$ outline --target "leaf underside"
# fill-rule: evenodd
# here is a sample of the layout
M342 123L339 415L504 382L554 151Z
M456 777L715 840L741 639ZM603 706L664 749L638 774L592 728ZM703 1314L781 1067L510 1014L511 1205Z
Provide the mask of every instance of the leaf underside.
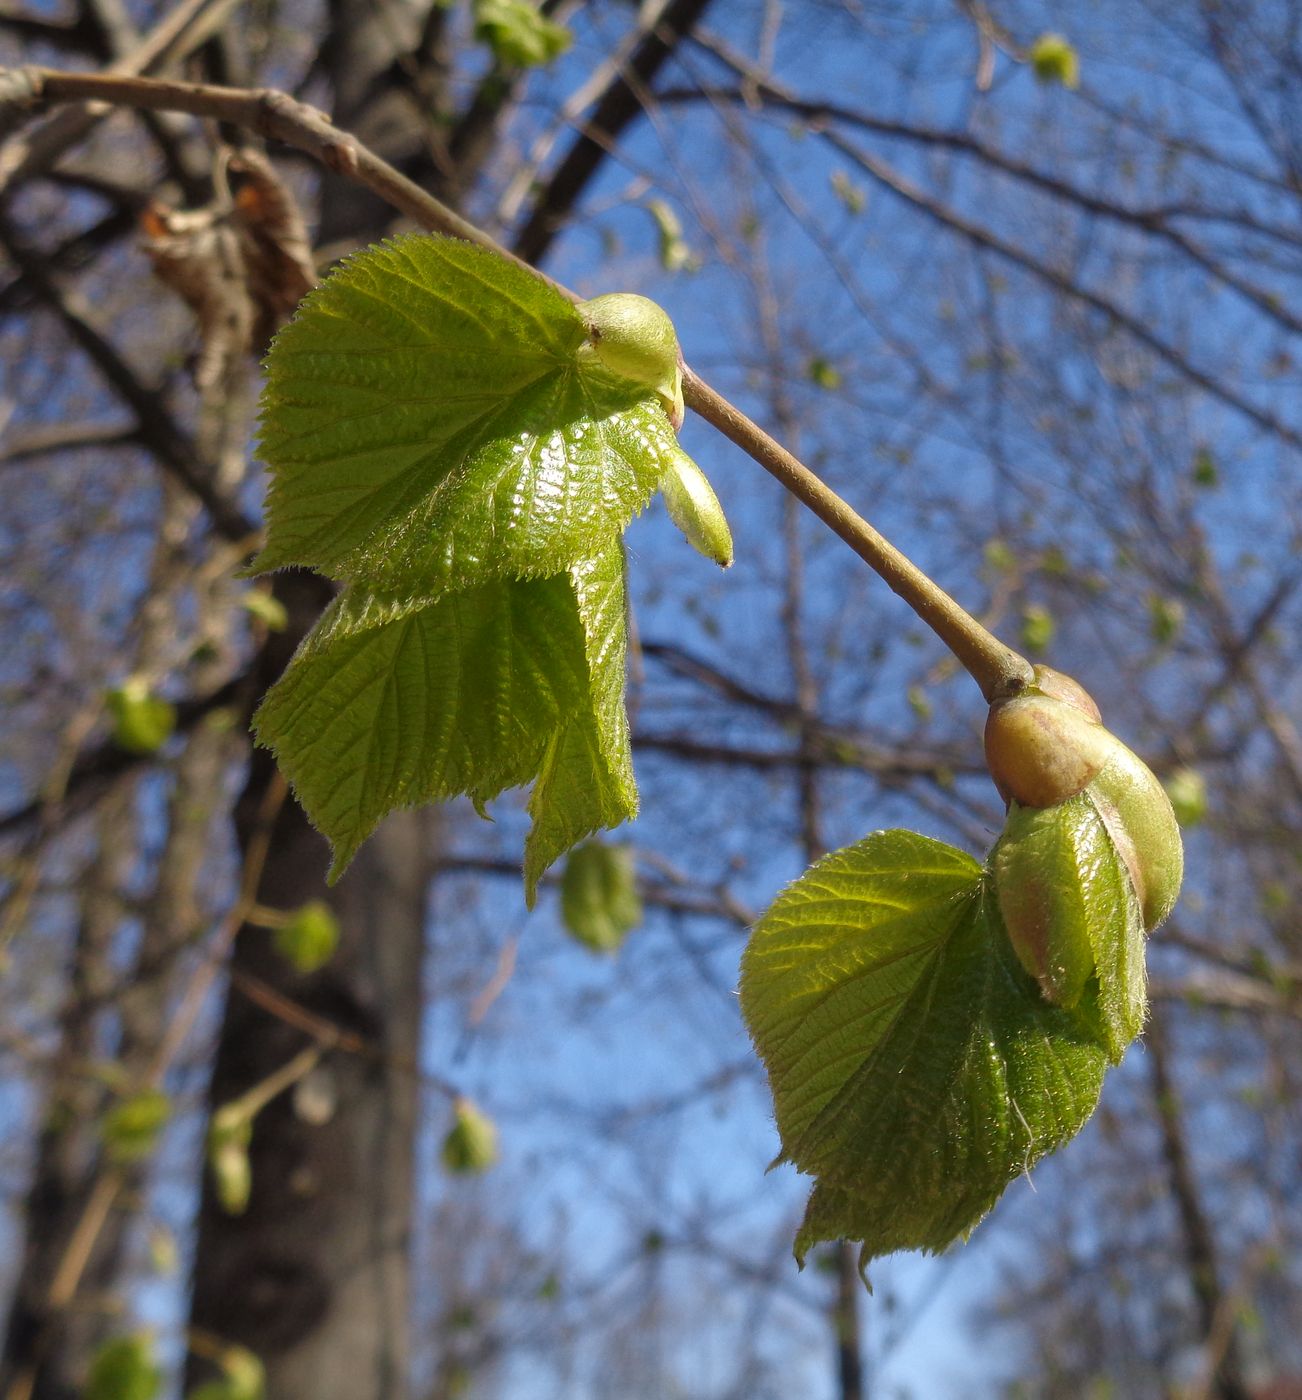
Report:
M771 1079L782 1157L817 1179L795 1247L798 1260L818 1241L841 1238L863 1241L862 1262L899 1249L941 1250L979 1223L1012 1179L1078 1132L1097 1102L1108 1054L1093 984L1073 1009L1050 1004L1017 960L1002 924L990 874L963 852L913 833L885 830L823 859L782 894L756 927L741 966L742 1012Z

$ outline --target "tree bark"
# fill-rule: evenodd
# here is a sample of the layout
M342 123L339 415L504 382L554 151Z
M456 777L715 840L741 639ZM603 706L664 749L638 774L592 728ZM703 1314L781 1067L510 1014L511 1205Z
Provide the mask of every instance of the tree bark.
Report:
M246 925L236 938L232 971L250 975L309 1011L377 1047L376 1057L331 1052L321 1064L336 1098L333 1115L318 1126L299 1117L291 1094L281 1094L255 1118L250 1149L252 1188L247 1211L237 1216L224 1212L206 1175L199 1221L191 1312L191 1327L254 1352L265 1365L270 1400L402 1400L408 1393L408 1278L418 1081L412 1070L419 1053L425 911L433 845L430 813L403 813L384 823L328 898L342 925L341 947L325 968L304 976L275 953L268 930ZM312 1041L304 1031L250 1001L233 985L227 998L210 1091L210 1108L218 1109L277 1071ZM326 894L327 848L292 799L280 809L258 890L260 905L289 910ZM329 589L321 579L282 574L276 589L296 622L265 655L263 683L270 683ZM247 844L274 770L270 756L259 750L237 810L237 830ZM192 1357L192 1380L208 1374L207 1363Z

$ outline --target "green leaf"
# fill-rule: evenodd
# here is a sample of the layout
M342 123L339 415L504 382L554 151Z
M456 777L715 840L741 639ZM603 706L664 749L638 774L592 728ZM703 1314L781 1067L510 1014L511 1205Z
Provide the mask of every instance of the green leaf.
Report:
M443 1142L440 1154L444 1166L451 1172L458 1174L473 1174L488 1170L498 1158L497 1133L492 1120L467 1099L458 1099L454 1105L454 1122Z
M138 1334L110 1339L101 1345L92 1360L85 1391L85 1400L155 1400L162 1390L164 1373L154 1360L152 1342L148 1336Z
M1192 478L1195 485L1205 489L1215 488L1219 483L1220 477L1215 457L1207 446L1202 445L1195 452L1192 467Z
M586 694L555 736L542 765L528 808L533 824L525 844L524 876L527 905L534 906L538 880L553 862L584 837L637 817L638 797L633 771L630 734L624 700L626 649L626 599L622 543L617 542L600 555L575 567L571 575L583 631L587 663Z
M858 215L866 208L867 198L863 189L844 170L837 170L829 177L833 191L850 214Z
M1143 918L1132 879L1089 789L1051 808L1029 808L1013 803L990 862L1000 913L1017 957L1051 1003L1071 1008L1079 1004L1092 977L1110 1059L1119 1062L1127 1046L1140 1033L1146 1009Z
M681 450L661 478L661 489L670 518L696 551L724 568L731 567L734 555L734 547L727 519L708 479L698 466Z
M517 67L532 67L548 63L569 49L572 39L569 30L542 15L532 0L476 0L474 8L475 23L474 36L477 41L487 44L501 63Z
M262 623L271 632L279 633L285 631L288 626L288 614L284 604L270 593L260 588L247 590L240 598L240 604L250 615Z
M598 952L614 952L621 946L627 933L641 922L643 907L638 893L633 852L627 846L612 846L600 841L590 841L574 849L569 856L561 882L561 910L565 926L575 939Z
M323 900L313 900L302 906L290 916L287 922L275 931L273 940L276 951L298 971L305 974L313 972L327 964L337 948L340 937L339 923L332 909Z
M622 547L617 543L567 574L527 581L500 579L437 599L394 602L351 588L332 604L254 717L259 742L273 749L306 812L335 848L331 879L338 878L363 840L389 811L464 794L479 804L537 777L530 809L535 823L527 846L526 883L530 901L541 871L578 839L635 814L636 800L623 699L625 631Z
M659 243L659 254L661 266L670 272L699 270L701 263L685 240L681 223L674 209L664 199L654 198L647 201L646 208L656 225Z
M1041 653L1049 647L1056 630L1056 625L1052 613L1046 608L1040 605L1029 605L1023 609L1020 632L1023 645L1032 653Z
M1191 827L1199 825L1205 819L1208 809L1207 788L1205 778L1197 769L1185 767L1174 771L1168 776L1163 785L1180 826Z
M834 391L842 386L842 374L829 360L821 356L814 356L806 364L805 373L810 382L823 390Z
M1161 647L1169 646L1177 639L1184 627L1186 615L1185 605L1179 600L1154 593L1150 595L1148 602L1149 610L1150 632L1155 643Z
M186 1400L265 1400L266 1392L265 1367L255 1354L245 1348L231 1345L224 1348L217 1362L225 1373L223 1378L206 1382L190 1392Z
M1031 47L1029 57L1036 78L1043 83L1059 83L1070 89L1079 87L1080 77L1079 57L1075 48L1064 36L1054 33L1046 33L1038 38Z
M160 1134L171 1114L170 1099L161 1090L149 1089L123 1099L106 1113L102 1125L102 1136L109 1155L117 1163L130 1163L142 1160L153 1152Z
M249 1151L253 1129L252 1115L237 1099L219 1108L212 1116L207 1136L207 1155L219 1204L226 1213L239 1216L246 1210L251 1196L252 1178Z
M989 876L965 853L913 833L885 830L823 859L783 892L755 928L742 963L741 1010L770 1076L784 1159L817 1179L796 1245L798 1260L820 1240L845 1237L863 1241L862 1262L901 1248L940 1251L979 1222L1012 1179L1079 1130L1097 1102L1106 1058L1097 1015L1088 992L1074 1011L1048 1004L1020 965L1003 926Z
M616 377L590 356L579 357L586 330L578 311L547 284L494 253L455 240L413 235L366 250L350 259L311 293L271 347L262 402L261 455L270 468L267 543L253 570L300 564L388 595L431 597L499 577L539 577L561 572L622 530L647 501L678 442L657 397L649 388Z
M140 678L133 678L106 693L106 703L113 722L112 742L127 752L142 755L156 752L170 737L175 727L176 711L171 703L150 693L146 682Z

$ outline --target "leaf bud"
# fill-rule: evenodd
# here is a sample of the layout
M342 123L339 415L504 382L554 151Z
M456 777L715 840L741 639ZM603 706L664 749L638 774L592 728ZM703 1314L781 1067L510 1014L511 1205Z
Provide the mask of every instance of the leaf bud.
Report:
M1130 873L1140 903L1145 930L1151 933L1168 917L1179 895L1183 876L1183 848L1178 822L1166 790L1145 763L1121 742L1114 739L1115 750L1088 790Z
M494 1164L498 1157L497 1134L493 1121L468 1099L458 1098L454 1103L454 1123L444 1139L440 1155L445 1169L457 1174L473 1174L485 1171Z
M1116 741L1100 722L1098 709L1089 694L1072 679L1045 666L1035 667L1035 680L1025 692L991 705L985 729L986 764L1004 801L1037 808L1054 806L1084 790L1106 762Z
M636 293L611 293L577 304L588 337L579 354L594 357L611 373L657 392L676 431L681 428L685 414L682 386L682 359L674 326L668 314L655 302Z
M1041 809L1057 807L1083 791L1094 804L1129 874L1140 904L1145 929L1150 932L1168 916L1178 896L1183 872L1183 851L1176 817L1164 788L1144 762L1102 724L1094 701L1075 680L1045 667L1036 667L1033 684L1018 696L992 704L985 731L986 763L1004 800L1022 808Z
M724 568L730 567L733 561L733 541L724 512L705 474L684 452L678 452L663 473L660 486L671 519L696 551Z

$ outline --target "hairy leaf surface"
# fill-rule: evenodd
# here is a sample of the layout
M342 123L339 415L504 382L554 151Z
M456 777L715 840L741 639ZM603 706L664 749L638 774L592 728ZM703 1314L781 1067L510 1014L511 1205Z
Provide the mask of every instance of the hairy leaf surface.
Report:
M254 717L259 741L272 748L310 818L335 848L331 879L339 876L361 843L388 811L463 794L481 803L539 776L530 807L535 823L529 897L542 870L573 840L630 815L636 808L622 698L624 651L622 552L617 544L573 573L535 580L499 579L434 600L394 602L353 586L329 608Z
M311 294L271 348L263 403L261 454L270 469L267 545L253 567L265 570L296 563L387 595L431 597L498 577L534 578L558 573L604 546L644 506L678 444L657 395L576 355L586 332L576 308L540 280L492 252L455 240L413 234L355 255Z
M1078 1003L1093 977L1111 1059L1118 1061L1142 1027L1146 1006L1143 920L1134 884L1088 789L1056 807L1038 809L1011 804L1005 828L990 860L1001 915L1022 965L1037 979L1048 1000L1070 1007Z
M540 875L563 853L585 837L637 816L638 796L633 771L630 734L624 700L626 649L626 610L625 567L622 543L617 541L596 556L578 563L571 573L584 639L588 669L585 699L554 735L528 806L534 822L525 844L524 878L527 904L532 908Z
M820 1239L849 1238L863 1241L862 1261L899 1249L941 1250L980 1221L1011 1180L1078 1131L1098 1100L1106 1057L1091 989L1074 1009L1050 1005L1020 965L1004 930L989 875L965 853L914 833L885 830L823 859L783 892L755 929L742 963L742 1012L769 1073L785 1159L817 1179L796 1245L798 1259Z

